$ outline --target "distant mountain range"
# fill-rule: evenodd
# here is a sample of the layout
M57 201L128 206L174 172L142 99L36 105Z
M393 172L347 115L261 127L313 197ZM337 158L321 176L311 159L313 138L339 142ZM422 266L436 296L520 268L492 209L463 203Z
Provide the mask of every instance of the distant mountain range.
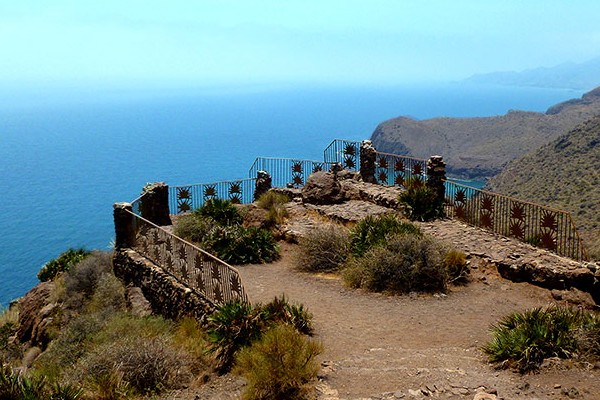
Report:
M587 243L587 247L595 258L600 259L600 117L595 117L538 149L510 162L504 171L486 183L489 189L511 196L563 209L571 212Z
M538 148L571 130L576 126L600 114L600 87L583 95L581 99L575 99L550 107L546 113L513 111L501 116L474 118L436 118L419 121L406 117L395 118L381 123L375 130L371 138L378 151L410 155L424 159L435 154L441 154L446 161L449 173L458 176L473 178L489 177L498 174L510 161Z
M554 88L565 88L583 90L588 90L595 87L600 81L600 57L581 63L565 63L552 67L543 67L525 70L520 72L510 71L497 72L473 75L464 81L474 83L494 84L512 86L524 86Z

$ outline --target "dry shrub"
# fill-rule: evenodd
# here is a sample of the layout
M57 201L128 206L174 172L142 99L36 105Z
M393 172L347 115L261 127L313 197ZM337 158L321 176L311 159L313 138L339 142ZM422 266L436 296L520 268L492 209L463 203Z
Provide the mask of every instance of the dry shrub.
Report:
M208 335L196 319L190 317L186 317L178 321L173 333L173 343L187 353L193 362L190 366L194 374L198 374L206 370L210 369L210 362L207 356L207 350L209 346Z
M414 292L446 292L449 276L443 262L444 251L441 245L430 238L407 234L402 234L389 237L385 245L372 248L362 257L352 259L347 267L343 272L343 277L347 285L354 287L362 287L375 292L405 293Z
M289 202L290 200L288 196L282 193L279 193L272 190L269 190L258 198L256 201L257 205L263 209L268 210L272 207L276 205L282 205Z
M265 219L265 224L267 227L271 227L283 224L288 216L288 212L286 208L282 205L277 204L270 207L267 212Z
M14 362L22 357L23 351L20 345L16 342L10 340L11 336L15 335L17 330L19 313L17 305L3 311L0 309L0 367L4 363Z
M93 388L101 381L106 386L109 382L116 388L128 388L138 394L158 393L166 389L178 387L182 381L189 381L191 377L190 367L191 361L186 353L176 348L166 336L160 336L149 338L130 335L114 342L107 342L100 345L84 357L80 359L75 369L79 373L82 380Z
M335 271L341 268L345 263L350 253L350 244L349 233L345 228L333 225L327 226L320 226L311 230L303 237L299 240L299 249L295 264L298 269L304 271L318 272Z
M105 252L95 251L71 268L65 277L65 295L69 297L76 296L82 293L85 298L89 298L94 292L99 279L103 274L112 272L112 252Z
M310 394L310 382L316 379L319 368L316 358L323 350L321 344L299 333L289 325L276 325L250 346L241 350L236 360L236 371L244 376L248 382L242 398L246 400L307 399Z
M420 228L410 222L404 221L395 215L386 214L377 216L367 216L356 224L350 232L350 243L352 254L357 257L361 257L370 249L376 246L382 245L386 243L388 237L392 235L405 234L420 236L421 234Z
M99 332L103 329L105 322L98 314L84 314L72 320L63 330L58 338L52 341L47 349L39 356L34 365L37 373L47 377L52 381L60 380L65 370L69 369L75 361L86 353L89 341Z
M265 227L271 227L283 224L288 215L287 209L283 206L290 201L287 195L270 190L259 197L256 202L259 207L267 211L264 223Z
M467 262L466 255L464 252L455 249L451 249L446 252L444 259L444 265L448 273L449 279L454 283L465 283L468 281L469 269Z
M104 313L111 313L124 310L126 306L125 288L121 281L112 274L105 273L97 279L94 293L89 303L88 307L92 312L101 311Z
M216 224L217 223L210 218L199 218L194 214L178 216L174 226L174 232L177 236L196 243L201 243L209 234Z

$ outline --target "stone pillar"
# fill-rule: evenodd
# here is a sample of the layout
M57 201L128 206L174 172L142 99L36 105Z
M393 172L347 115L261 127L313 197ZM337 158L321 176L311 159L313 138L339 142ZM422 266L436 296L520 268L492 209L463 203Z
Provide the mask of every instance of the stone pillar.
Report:
M140 209L142 217L150 221L159 226L171 225L172 223L170 218L169 205L169 193L168 185L163 182L157 182L149 185L144 188L144 194L141 200Z
M360 173L361 177L364 182L372 183L376 183L375 175L376 167L376 150L371 141L369 140L365 140L361 142L360 153Z
M436 155L430 157L427 162L427 179L426 186L430 188L436 192L438 200L443 202L445 197L445 192L446 170L446 165L444 161L442 156Z
M135 235L134 216L132 213L132 205L129 203L115 203L113 206L113 213L115 229L115 249L132 248L135 244Z
M257 176L255 184L254 200L256 201L260 196L269 191L272 187L272 179L270 175L267 171L261 171L263 170L257 172Z

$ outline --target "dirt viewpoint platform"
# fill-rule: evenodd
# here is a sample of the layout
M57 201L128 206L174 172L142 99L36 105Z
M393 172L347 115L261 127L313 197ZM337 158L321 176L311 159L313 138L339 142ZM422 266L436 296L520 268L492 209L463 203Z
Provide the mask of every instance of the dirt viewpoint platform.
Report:
M389 296L345 288L338 276L305 273L294 270L295 245L283 244L282 258L274 264L239 266L239 270L251 302L266 302L283 293L290 301L304 304L314 316L316 338L323 342L326 351L321 355L322 367L316 387L319 400L358 399L423 399L430 398L453 399L600 399L600 365L570 365L574 362L547 361L539 373L527 375L496 369L489 365L480 349L490 338L489 327L508 313L551 304L567 297L588 304L592 301L589 294L576 291L566 292L551 291L526 283L516 283L502 278L497 271L497 263L509 260L533 262L545 268L581 268L581 265L527 245L452 221L445 220L420 225L425 232L442 239L468 254L471 270L471 281L467 286L453 287L448 294ZM169 399L235 399L240 397L244 383L239 377L227 376L211 381L190 397L173 396ZM325 223L322 213L302 211L297 205L291 205L292 229L300 234L313 226ZM326 213L336 213L329 208Z

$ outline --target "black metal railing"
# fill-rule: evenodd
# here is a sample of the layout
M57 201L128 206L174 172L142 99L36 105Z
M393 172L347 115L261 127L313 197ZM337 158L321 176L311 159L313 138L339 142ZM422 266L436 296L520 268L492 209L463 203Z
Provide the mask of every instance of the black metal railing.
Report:
M361 141L353 141L338 139L334 139L327 147L324 151L324 161L329 164L338 163L342 165L345 169L353 171L360 171L360 153Z
M144 218L136 212L131 212L134 221L135 241L133 248L136 252L152 262L177 279L183 284L216 306L235 300L249 302L237 270L223 261L194 245L182 239L159 226ZM132 204L143 200L143 198L138 198Z
M387 186L401 186L408 187L416 181L423 183L427 180L426 169L426 160L411 157L379 152L377 152L375 177L378 183Z
M483 228L508 237L513 237L536 246L550 250L558 254L580 261L587 259L587 254L570 213L556 209L456 183L448 180L446 186L445 210L448 217L460 220L471 225Z
M274 158L258 157L254 162L249 171L249 177L257 177L258 171L265 171L269 173L271 177L273 187L289 187L298 188L304 186L309 175L315 172L329 169L330 165L328 162L309 160L285 158Z
M231 201L235 204L244 204L251 203L254 197L255 183L255 178L199 184L195 184L169 187L169 206L171 214L178 214L188 212L200 207L208 200L216 198Z

